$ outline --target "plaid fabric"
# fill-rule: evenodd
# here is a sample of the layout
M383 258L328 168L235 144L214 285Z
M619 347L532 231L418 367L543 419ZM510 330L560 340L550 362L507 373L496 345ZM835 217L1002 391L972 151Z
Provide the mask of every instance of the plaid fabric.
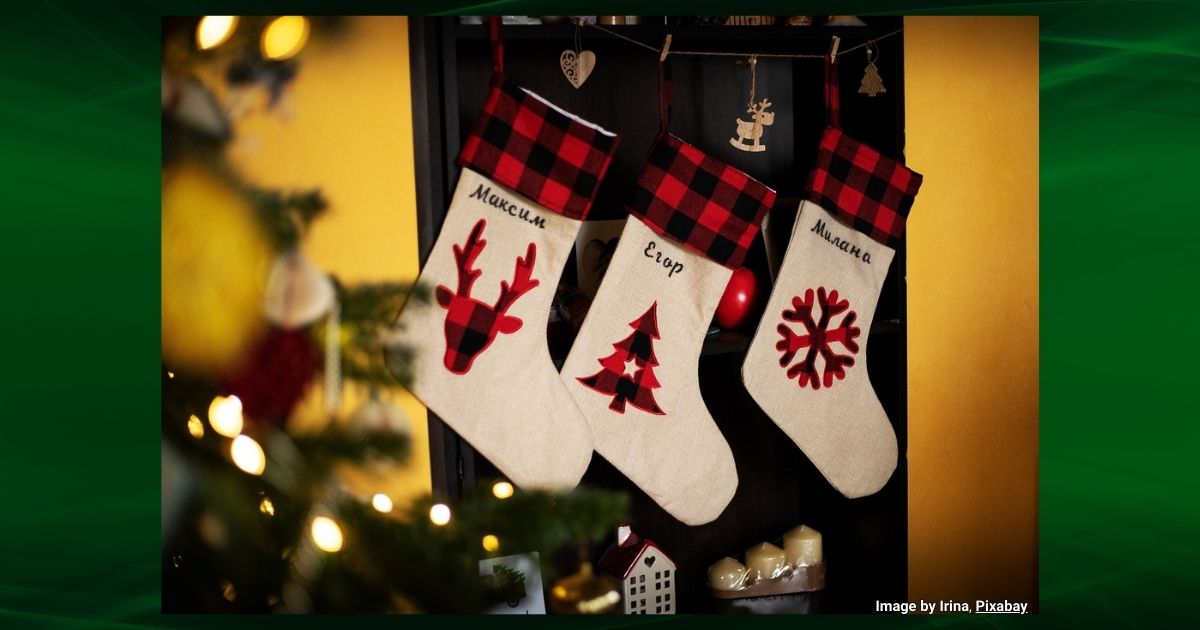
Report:
M655 232L672 238L687 247L727 267L735 268L741 265L766 213L774 204L776 192L742 172L707 155L671 134L662 134L651 150L627 209Z
M494 84L474 129L466 140L458 157L458 166L469 167L518 192L551 210L573 219L585 219L618 142L617 136L565 113L505 78Z
M624 413L628 403L645 412L657 415L666 415L654 399L653 390L661 386L654 374L654 370L659 364L653 349L653 341L660 338L657 326L656 301L644 314L629 325L635 330L631 335L614 344L614 352L599 361L603 369L595 374L577 379L586 386L598 392L613 397L608 408L618 413ZM632 368L632 374L627 373Z
M500 317L492 306L480 302L469 298L463 298L462 306L449 310L445 323L444 330L446 341L446 351L444 357L444 364L447 369L456 374L464 374L469 371L475 358L483 352L497 337L497 322Z
M443 365L456 375L468 373L476 357L489 347L498 336L517 332L523 325L522 319L506 314L510 306L524 294L538 286L539 281L530 277L536 261L536 244L529 243L524 257L516 257L512 278L500 282L500 292L494 304L487 304L469 295L482 270L473 267L475 259L488 242L482 238L486 223L486 219L481 219L474 225L464 244L452 246L458 273L458 282L455 288L440 284L436 287L435 296L439 305L447 311L444 327L446 346Z
M817 163L810 177L807 199L838 215L846 223L883 244L894 247L899 243L905 229L906 219L922 181L922 176L896 161L881 155L878 151L847 136L839 129L827 128L821 140Z
M583 384L597 391L614 396L608 408L619 413L625 413L626 402L645 412L656 415L665 415L664 411L658 406L649 387L644 384L644 380L649 374L647 369L638 369L631 379L628 375L619 375L611 372L603 371L588 377L577 379Z

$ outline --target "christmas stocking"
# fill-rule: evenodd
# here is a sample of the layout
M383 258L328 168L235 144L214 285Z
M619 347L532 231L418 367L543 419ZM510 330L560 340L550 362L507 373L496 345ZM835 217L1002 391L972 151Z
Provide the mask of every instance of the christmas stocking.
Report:
M677 519L691 525L707 523L719 516L737 489L737 475L731 451L705 407L698 386L698 361L705 334L733 267L739 266L776 194L771 189L664 132L652 148L629 205L630 215L594 302L561 372L573 398L589 421L596 450Z
M905 227L905 220L923 177L831 127L821 141L818 161L794 225L791 239L771 296L744 362L742 373L747 390L770 417L789 435L837 490L850 498L874 494L888 481L897 463L897 444L894 431L868 380L866 354L867 336L882 285Z
M617 144L617 136L565 112L503 78L492 87L481 116L458 157L462 171L441 232L418 281L434 293L428 304L410 300L401 313L388 345L415 351L410 363L413 393L516 484L525 487L561 488L575 486L588 466L592 448L589 430L552 364L547 346L546 328L555 288L580 227ZM388 355L399 371L408 355L397 351Z

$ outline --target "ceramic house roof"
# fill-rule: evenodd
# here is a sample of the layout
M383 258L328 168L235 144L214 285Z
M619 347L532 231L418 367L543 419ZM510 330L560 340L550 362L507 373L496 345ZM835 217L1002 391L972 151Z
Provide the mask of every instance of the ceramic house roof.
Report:
M607 549L599 561L598 565L601 570L611 575L620 576L622 580L627 578L648 548L655 548L662 557L666 561L674 568L674 564L663 550L650 540L642 540L635 534L631 533L623 544L614 544Z

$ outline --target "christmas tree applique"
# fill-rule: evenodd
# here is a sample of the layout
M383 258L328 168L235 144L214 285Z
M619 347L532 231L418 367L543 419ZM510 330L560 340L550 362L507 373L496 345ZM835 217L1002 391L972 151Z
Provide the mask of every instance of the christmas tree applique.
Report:
M627 337L613 345L615 352L598 361L603 369L592 376L577 378L581 383L593 390L612 397L609 408L618 413L624 413L627 403L645 412L657 415L666 415L654 398L652 390L661 386L652 372L659 364L653 350L653 341L660 338L656 318L656 301L643 315L628 325L635 331Z

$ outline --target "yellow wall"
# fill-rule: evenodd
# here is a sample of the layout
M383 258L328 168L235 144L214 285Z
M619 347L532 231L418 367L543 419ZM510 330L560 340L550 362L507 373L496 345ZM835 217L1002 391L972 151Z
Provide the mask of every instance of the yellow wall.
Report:
M345 282L414 280L418 273L410 84L406 17L349 18L345 32L330 36L315 34L299 57L300 72L289 93L291 102L273 112L257 110L238 122L238 141L231 155L248 179L270 187L297 188L321 187L331 204L328 214L316 222L303 250L317 264ZM424 407L399 389L384 393L407 410L413 430L413 453L409 467L371 479L356 478L355 486L362 492L385 491L400 499L430 491L427 426ZM359 405L365 392L348 386L343 406L347 413Z
M909 449L910 599L1011 599L1037 602L1038 268L1038 18L919 17L905 19L907 163L926 176L908 225Z

